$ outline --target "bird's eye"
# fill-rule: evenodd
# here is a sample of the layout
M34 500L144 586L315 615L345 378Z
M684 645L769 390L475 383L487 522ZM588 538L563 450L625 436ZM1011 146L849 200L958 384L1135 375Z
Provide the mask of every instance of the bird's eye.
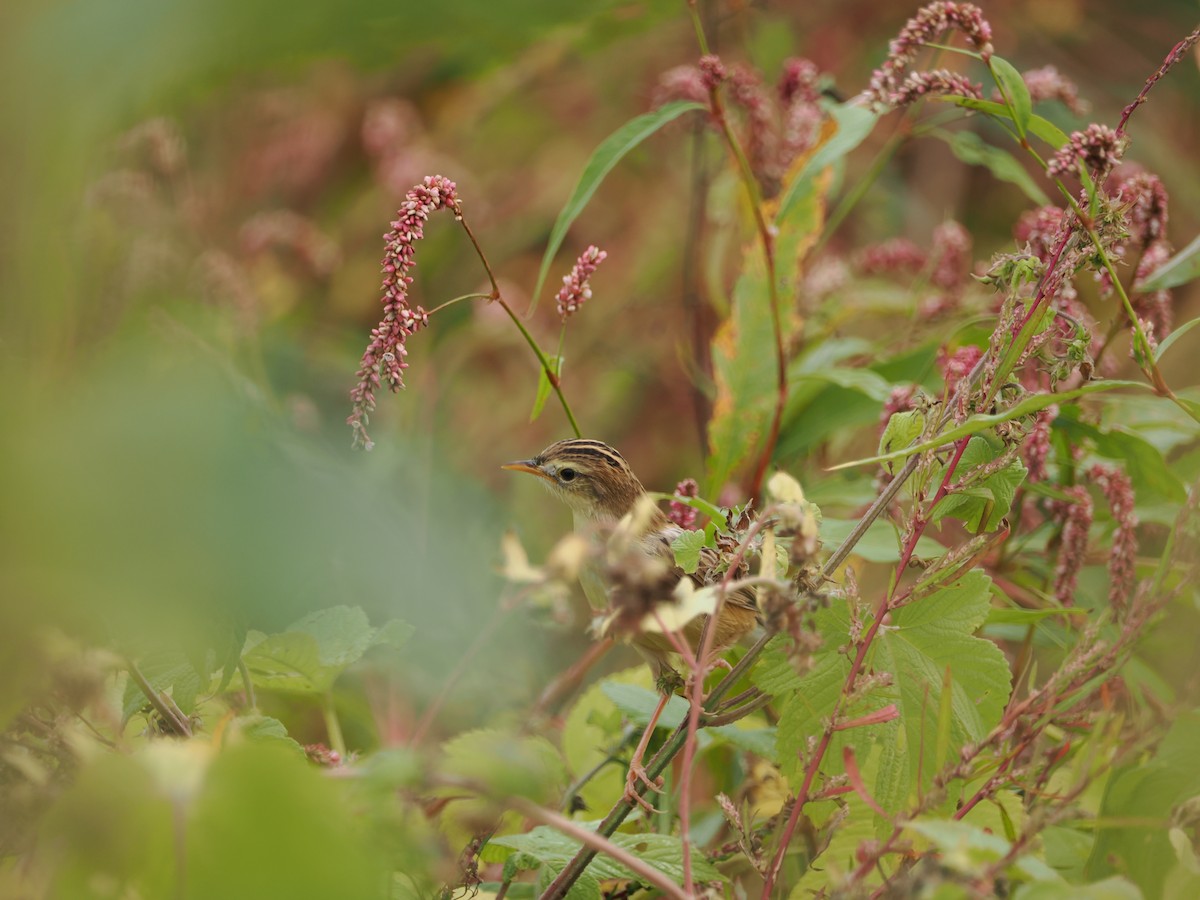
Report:
M573 481L576 478L577 474L576 470L568 467L560 470L559 477L562 481L567 482Z

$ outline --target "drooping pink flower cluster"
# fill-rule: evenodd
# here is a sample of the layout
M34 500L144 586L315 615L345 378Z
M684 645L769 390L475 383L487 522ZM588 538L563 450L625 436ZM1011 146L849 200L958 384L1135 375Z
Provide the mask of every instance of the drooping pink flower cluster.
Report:
M1058 502L1056 512L1063 525L1055 575L1054 593L1057 599L1063 606L1073 606L1079 571L1085 562L1089 530L1093 519L1093 501L1086 488L1078 484L1063 489L1070 499Z
M454 182L439 175L428 177L408 191L389 232L384 235L385 251L381 265L384 278L381 286L384 311L380 322L371 332L370 341L363 355L357 373L358 383L351 391L352 411L346 422L352 427L354 445L370 449L373 445L366 431L370 413L375 409L375 391L384 381L394 393L404 387L403 370L408 367L406 343L408 337L428 324L428 313L420 306L410 306L407 289L414 280L409 273L415 264L415 245L423 236L425 223L432 212L444 208L452 209L459 218L459 203Z
M697 518L697 510L691 506L673 499L669 504L668 517L671 521L680 527L687 530L693 529ZM694 498L698 496L698 484L694 479L688 478L679 482L674 491L675 497L688 498Z
M1053 156L1047 165L1047 175L1054 179L1077 173L1081 164L1096 180L1106 176L1119 161L1125 149L1126 140L1112 128L1102 123L1091 123L1085 130L1072 132L1067 143Z
M910 274L921 270L927 262L927 253L910 240L903 238L891 238L883 242L865 247L857 256L856 265L861 274L870 276L879 275Z
M660 75L652 95L651 105L656 108L672 101L683 100L707 104L709 100L708 89L699 69L694 65L685 64L668 69Z
M953 394L958 388L960 384L972 371L983 355L983 349L974 345L965 345L960 347L952 353L948 353L944 347L939 352L939 363L941 367L945 388L949 394Z
M1063 209L1052 205L1047 205L1021 214L1014 228L1014 236L1018 242L1028 244L1030 253L1044 263L1048 261L1062 237Z
M1031 100L1035 102L1057 99L1072 112L1081 116L1088 111L1088 104L1079 98L1077 86L1070 80L1059 73L1055 66L1048 65L1043 67L1022 72L1022 77L1029 92ZM997 93L997 99L1001 96Z
M564 321L592 296L589 279L601 262L607 258L608 253L593 245L589 246L578 258L570 273L563 277L563 286L556 295L558 313Z
M979 87L961 76L946 70L911 73L907 72L922 48L950 29L958 30L986 60L992 54L991 29L978 7L968 3L944 2L938 0L924 7L909 21L889 46L889 58L872 75L867 95L869 102L878 107L897 107L929 93L950 93L982 97Z
M950 312L958 307L967 286L972 264L971 250L973 245L970 233L958 222L949 220L936 227L932 233L930 257L931 262L930 283L938 291L921 303L920 312L923 316L932 317Z
M725 66L718 56L710 54L702 57L699 61L698 67L702 83L706 91L715 90L727 77L727 71Z
M1166 233L1169 214L1169 199L1164 185L1158 177L1140 169L1122 166L1111 180L1115 200L1126 207L1126 221L1129 233L1128 245L1135 254L1139 254L1134 275L1134 289L1168 260L1173 252ZM1169 288L1155 291L1139 293L1133 297L1134 308L1138 315L1153 325L1160 340L1170 333L1173 323L1173 296Z
M1027 481L1031 483L1045 480L1047 473L1046 463L1051 447L1051 434L1052 424L1059 414L1058 404L1053 404L1037 414L1033 426L1026 439L1022 449L1024 460L1027 470Z
M980 86L965 76L945 69L937 69L910 73L903 81L888 97L887 107L901 108L912 104L925 96L951 95L982 99L982 91Z
M742 121L744 132L741 137L749 163L767 196L775 195L784 174L795 159L811 147L816 140L825 115L819 103L819 71L813 62L795 58L786 60L775 91L769 90L759 72L744 64L725 65L716 55L709 55L700 59L696 67L674 67L661 75L653 95L655 105L681 99L709 103L711 93L724 83L728 85L729 107ZM714 124L717 120L715 107L711 111Z
M1120 615L1127 609L1135 579L1135 568L1137 548L1136 530L1138 522L1134 509L1134 495L1131 480L1125 473L1111 466L1096 464L1087 471L1088 478L1099 486L1108 503L1111 516L1115 526L1109 560L1108 569L1110 586L1109 601L1115 613Z

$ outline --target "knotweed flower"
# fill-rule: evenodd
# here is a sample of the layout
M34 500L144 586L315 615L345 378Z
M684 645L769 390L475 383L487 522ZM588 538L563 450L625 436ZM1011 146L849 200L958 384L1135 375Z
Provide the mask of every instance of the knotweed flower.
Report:
M1135 578L1135 564L1137 548L1136 528L1139 522L1134 512L1134 497L1131 480L1125 473L1111 466L1096 464L1088 470L1088 477L1099 486L1108 503L1111 516L1115 525L1108 567L1110 586L1109 601L1114 611L1119 615L1127 608Z
M592 296L589 279L601 262L606 259L608 253L591 244L580 256L569 274L563 278L563 286L557 294L557 311L564 321Z
M673 499L669 505L668 518L683 529L689 530L693 529L697 518L697 510L686 504ZM694 498L698 496L698 483L693 479L689 478L681 481L677 484L674 493L676 497L685 498Z
M1057 404L1053 404L1037 414L1034 424L1025 441L1023 455L1027 470L1027 481L1031 483L1045 480L1047 473L1046 463L1051 447L1051 429L1053 421L1058 417L1059 411Z
M866 98L873 106L888 107L900 105L902 97L909 96L908 103L917 96L934 92L960 93L969 88L971 96L981 96L978 88L962 77L943 71L923 74L933 77L918 78L906 84L904 74L925 45L936 40L943 32L952 28L961 32L967 40L986 60L992 54L991 29L978 7L968 3L943 2L939 0L926 6L910 19L890 46L888 59L873 73Z
M1058 151L1047 165L1047 175L1056 178L1077 172L1081 163L1095 178L1101 178L1109 173L1122 156L1127 143L1126 139L1110 127L1101 123L1092 123L1083 131L1076 131L1071 134L1067 144Z
M460 215L455 183L439 175L427 177L407 193L389 232L384 235L385 251L381 265L384 277L381 287L384 310L382 320L372 331L357 373L358 383L351 391L352 411L346 422L352 427L354 445L369 449L373 446L365 427L375 406L375 390L385 381L393 393L403 388L403 370L408 367L406 339L428 323L428 313L420 306L409 305L408 287L414 281L409 273L415 264L415 245L423 236L424 225L431 213L438 209L448 208Z
M1076 485L1064 489L1071 499L1059 504L1059 516L1064 521L1056 568L1054 592L1057 599L1063 606L1073 606L1079 572L1084 564L1089 531L1093 518L1093 503L1090 495L1084 487Z
M1059 73L1052 64L1043 67L1022 72L1022 76L1033 102L1057 99L1072 112L1078 115L1082 115L1088 111L1088 104L1079 99L1077 85ZM997 91L997 99L1001 98Z

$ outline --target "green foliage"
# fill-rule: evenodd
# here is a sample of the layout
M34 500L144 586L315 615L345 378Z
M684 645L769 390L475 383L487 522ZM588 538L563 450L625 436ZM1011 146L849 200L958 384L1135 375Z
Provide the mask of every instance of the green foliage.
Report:
M371 627L362 608L341 606L315 611L276 635L249 634L243 660L256 686L267 689L322 694L329 691L339 676L350 666L357 662L373 647L384 646L399 650L413 633L411 627L395 619L379 628Z
M664 105L657 110L636 117L611 134L598 146L589 159L570 197L557 218L549 236L533 292L533 299L535 304L540 294L551 264L571 225L584 209L608 174L632 150L667 124L688 112L703 110L704 106L696 102L676 101Z
M962 521L970 531L976 533L995 530L1009 513L1018 488L1025 478L1026 468L1020 459L1014 459L1002 468L978 479L971 479L971 473L999 458L1004 449L977 434L970 439L958 465L959 478L969 481L966 486L947 495L933 508L931 521L936 524L946 517L953 517ZM935 477L935 483L940 483L943 476Z
M543 882L557 873L580 848L580 842L544 826L540 826L524 834L492 838L483 854L486 860L504 862L506 878L522 869L545 867L542 877ZM682 882L682 848L679 838L667 835L647 834L616 834L610 839L615 846L634 854L678 883ZM636 876L622 865L601 855L589 869L588 875L570 896L600 898L599 882L610 879L636 880ZM694 876L697 882L719 882L724 880L719 872L701 856L694 855Z

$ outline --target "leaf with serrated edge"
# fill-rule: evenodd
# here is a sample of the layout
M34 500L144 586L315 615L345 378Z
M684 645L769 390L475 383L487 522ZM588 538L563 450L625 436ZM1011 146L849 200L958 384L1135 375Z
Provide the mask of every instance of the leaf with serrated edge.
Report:
M894 770L900 782L878 784L878 799L889 809L899 809L917 786L918 772L927 791L936 772L935 759L941 687L947 667L952 679L950 747L981 739L1000 719L1010 691L1010 670L1002 651L992 642L973 635L988 617L992 582L983 572L971 571L956 582L893 612L891 624L878 632L871 659L872 669L892 674L894 698L900 710L900 724L906 739L903 745L884 746L885 759L890 753L906 762Z

